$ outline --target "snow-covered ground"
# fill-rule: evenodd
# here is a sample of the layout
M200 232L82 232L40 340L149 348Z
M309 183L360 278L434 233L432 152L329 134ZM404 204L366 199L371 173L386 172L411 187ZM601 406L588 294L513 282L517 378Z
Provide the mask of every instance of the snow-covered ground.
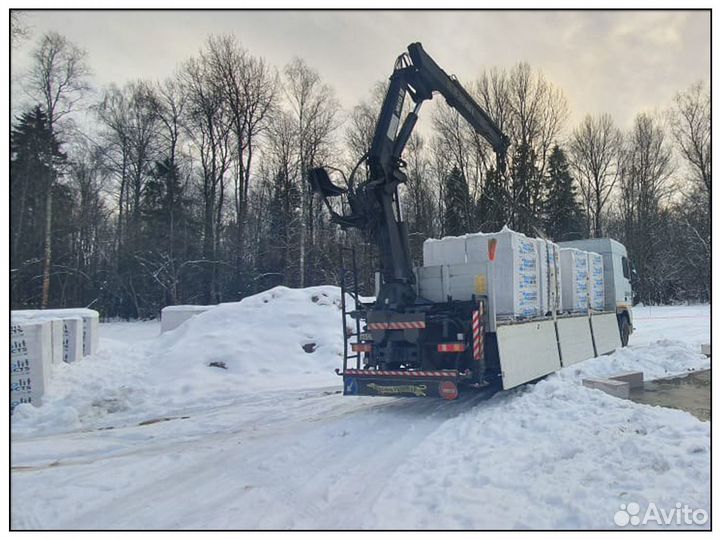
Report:
M12 419L12 524L14 528L164 528L300 529L409 528L616 528L613 515L630 502L671 510L678 503L709 511L710 471L709 425L684 412L625 401L581 386L580 378L642 369L648 379L708 368L709 360L699 354L699 343L709 342L709 305L635 309L636 332L628 349L569 367L539 382L485 399L469 394L454 402L431 399L341 397L341 381L332 371L341 361L339 293L333 286L298 290L280 288L200 314L172 332L160 336L158 322L101 324L101 351L97 356L57 368L42 408L20 405Z

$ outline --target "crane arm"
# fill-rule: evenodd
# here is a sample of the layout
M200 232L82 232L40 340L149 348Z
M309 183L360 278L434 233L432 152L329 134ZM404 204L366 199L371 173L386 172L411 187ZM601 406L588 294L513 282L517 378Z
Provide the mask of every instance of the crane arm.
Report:
M438 92L492 146L497 156L498 169L505 171L505 154L510 142L491 118L475 101L456 79L446 74L423 49L420 43L412 43L407 52L397 58L376 124L371 146L367 155L368 179L356 187L342 188L334 186L324 168L311 169L309 177L313 190L320 193L334 221L344 228L357 228L378 245L383 281L377 303L398 310L415 302L414 282L415 278L409 253L407 228L402 219L397 187L407 180L401 156L415 126L422 103ZM326 198L346 194L351 213L342 216L333 210ZM416 105L401 123L402 112L407 94Z

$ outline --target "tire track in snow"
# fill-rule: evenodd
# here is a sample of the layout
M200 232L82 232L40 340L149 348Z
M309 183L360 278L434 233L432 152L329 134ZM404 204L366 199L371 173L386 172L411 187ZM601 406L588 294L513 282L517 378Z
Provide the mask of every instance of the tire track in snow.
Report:
M184 442L167 440L162 443L138 444L134 452L109 459L98 456L90 463L69 467L73 483L86 493L82 506L73 515L56 512L57 521L36 524L44 527L125 528L141 526L151 528L350 528L358 526L361 518L382 490L384 482L403 461L411 450L445 421L476 405L480 399L477 395L457 402L425 400L362 399L324 396L306 399L308 406L296 411L297 401L291 404L275 399L275 408L268 409L269 399L263 404L268 422L254 430L252 422L257 419L243 405L227 408L207 436ZM58 466L42 472L52 477L58 474ZM48 485L59 486L64 482L55 477ZM53 494L45 495L51 503Z

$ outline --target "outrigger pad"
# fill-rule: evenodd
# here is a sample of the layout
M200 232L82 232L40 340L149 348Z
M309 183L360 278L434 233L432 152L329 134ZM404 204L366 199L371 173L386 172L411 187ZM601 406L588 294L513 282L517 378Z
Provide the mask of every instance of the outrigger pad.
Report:
M326 170L321 167L309 169L308 175L313 191L318 193L324 197L332 197L341 195L346 193L347 189L337 186L333 184Z

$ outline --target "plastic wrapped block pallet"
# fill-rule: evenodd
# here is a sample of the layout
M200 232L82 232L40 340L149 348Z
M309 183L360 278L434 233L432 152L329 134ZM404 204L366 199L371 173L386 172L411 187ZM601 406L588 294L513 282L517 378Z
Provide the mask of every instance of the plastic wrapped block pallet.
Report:
M31 310L21 310L11 312L14 317L22 317L34 319L59 318L71 318L78 317L82 319L82 356L88 356L93 355L97 352L99 344L99 314L97 311L85 308L67 308L65 309Z
M543 314L550 312L554 309L557 311L561 311L561 283L560 278L561 272L560 265L559 246L551 241L540 238L535 239L538 254L539 298L540 309Z
M541 313L546 313L550 310L549 305L549 280L548 249L545 240L538 238L535 241L538 258L538 292L539 304Z
M587 252L573 248L561 248L560 253L561 269L563 310L573 312L586 311L588 308L588 256Z
M464 264L466 261L466 253L465 236L448 236L441 239L428 239L423 242L423 266L428 267L441 265Z
M40 404L50 377L52 349L52 323L47 320L29 320L12 321L10 329L10 407L11 411L20 403Z
M593 252L588 252L588 264L589 286L590 307L594 310L602 311L605 307L604 282L604 273L603 258L600 254Z
M174 306L167 306L161 310L161 333L163 333L175 329L187 320L200 313L202 313L210 309L215 306L193 305L178 305Z
M535 240L504 227L499 233L476 233L466 235L466 254L468 263L489 261L488 250L488 240L497 239L495 258L493 264L493 278L495 294L495 308L498 315L529 317L540 315L541 311L538 284L539 273L538 256Z

